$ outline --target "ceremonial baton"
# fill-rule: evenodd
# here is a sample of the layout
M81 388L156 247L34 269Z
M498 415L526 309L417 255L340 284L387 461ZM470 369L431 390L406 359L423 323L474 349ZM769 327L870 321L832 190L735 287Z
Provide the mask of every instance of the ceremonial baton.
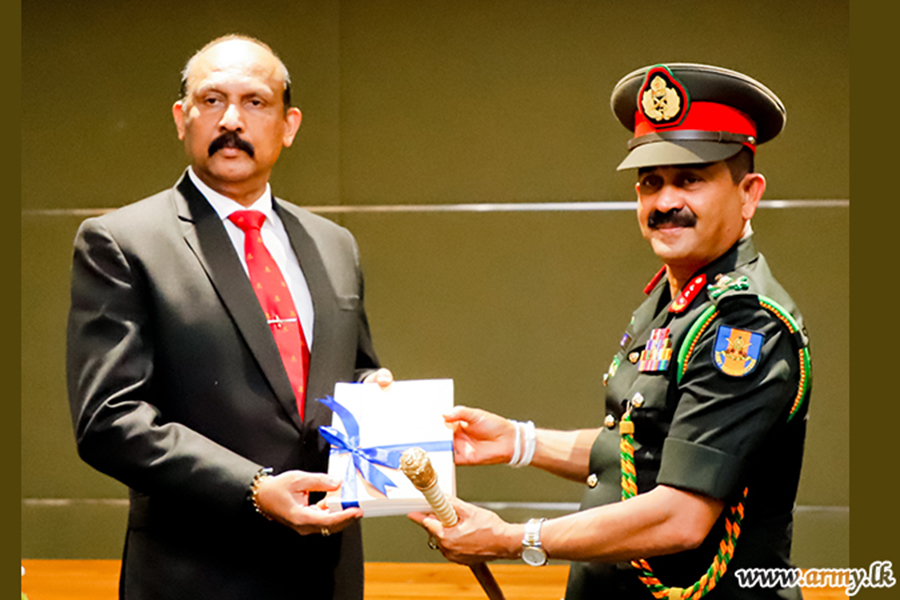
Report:
M420 448L414 447L403 452L400 462L400 468L413 484L425 497L444 527L452 527L457 523L458 519L456 512L443 491L437 484L437 476L425 451ZM505 600L503 593L485 562L469 566L473 573L490 600Z

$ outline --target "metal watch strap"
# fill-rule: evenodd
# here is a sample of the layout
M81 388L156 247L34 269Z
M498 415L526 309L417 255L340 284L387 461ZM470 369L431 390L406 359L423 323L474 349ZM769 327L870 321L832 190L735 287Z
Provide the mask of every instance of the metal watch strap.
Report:
M541 528L545 518L531 519L525 524L523 540L523 560L528 564L534 566L539 566L547 563L547 554L540 541L540 536Z

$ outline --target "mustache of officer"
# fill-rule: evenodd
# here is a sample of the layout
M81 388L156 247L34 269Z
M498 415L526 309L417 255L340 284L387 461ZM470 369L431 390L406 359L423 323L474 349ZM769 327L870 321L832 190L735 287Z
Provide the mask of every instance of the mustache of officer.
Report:
M227 131L212 141L209 146L208 153L210 157L223 148L236 148L245 152L249 157L253 158L255 153L253 145L249 142L241 138L236 131Z
M678 227L695 227L697 220L696 215L686 206L679 208L675 208L666 212L655 210L648 217L647 224L650 229L656 229L664 225L670 225Z

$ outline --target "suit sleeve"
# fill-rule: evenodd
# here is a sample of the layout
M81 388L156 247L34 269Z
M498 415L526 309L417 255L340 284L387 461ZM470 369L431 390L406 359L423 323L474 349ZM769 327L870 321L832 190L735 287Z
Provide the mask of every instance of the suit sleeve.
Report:
M81 226L75 240L72 275L71 302L67 334L67 382L70 405L79 456L93 467L141 493L161 493L226 513L246 509L245 502L248 486L259 466L181 424L164 421L152 401L154 354L153 336L149 326L150 310L146 281L100 219L90 219Z
M755 453L776 428L783 427L798 389L799 375L799 360L795 346L786 328L770 313L751 302L742 302L740 307L722 313L699 338L678 389L679 400L665 444L657 483L690 490L721 499L739 491L743 473ZM748 355L755 358L751 369L741 375L743 367L722 368L723 356L716 352L727 346L727 337L734 331L755 335Z

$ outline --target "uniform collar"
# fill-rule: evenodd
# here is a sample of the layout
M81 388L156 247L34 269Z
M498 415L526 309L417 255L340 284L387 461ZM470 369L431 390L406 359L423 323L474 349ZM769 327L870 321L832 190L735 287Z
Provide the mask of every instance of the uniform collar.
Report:
M715 276L720 273L727 273L751 262L757 258L758 253L753 242L751 233L743 237L722 255L694 273L691 279L703 274ZM665 282L666 266L663 266L645 286L644 293L650 295L659 285Z
M676 298L669 303L669 312L676 313L684 312L698 296L704 296L703 292L708 284L715 281L718 275L731 272L755 260L759 255L752 240L752 232L743 237L722 255L695 272ZM663 267L643 290L648 296L663 287L660 298L668 298L668 283L665 276L667 268Z
M753 237L752 233L743 237L724 254L696 272L695 277L701 274L705 274L709 280L714 280L717 275L731 272L746 265L756 259L759 255L753 242Z

